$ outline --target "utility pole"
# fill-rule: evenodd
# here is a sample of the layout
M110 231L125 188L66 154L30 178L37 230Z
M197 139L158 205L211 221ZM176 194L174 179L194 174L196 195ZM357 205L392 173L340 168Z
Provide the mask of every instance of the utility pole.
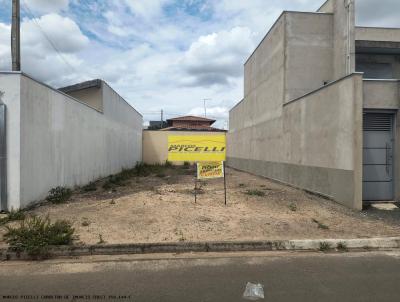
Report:
M163 111L161 108L161 119L160 128L163 128Z
M212 100L210 99L203 99L204 105L204 117L207 117L206 105L206 101Z
M21 71L21 67L20 46L20 0L12 0L12 17L11 38L11 42L12 64L12 71Z

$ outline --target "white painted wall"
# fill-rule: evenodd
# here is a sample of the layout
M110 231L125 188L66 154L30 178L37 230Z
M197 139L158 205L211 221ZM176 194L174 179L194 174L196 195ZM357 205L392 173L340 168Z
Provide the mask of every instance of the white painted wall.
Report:
M3 94L1 100L6 106L6 124L7 132L6 136L7 148L7 189L8 209L19 208L20 192L20 74L16 73L2 74L0 72L0 90Z
M14 131L12 127L7 134L20 136L20 150L15 145L11 152L9 171L15 179L17 172L12 172L20 166L20 188L16 189L15 180L9 185L9 207L26 206L30 203L45 198L51 188L58 186L72 187L85 184L95 179L119 172L124 168L130 168L142 159L142 116L105 83L102 84L104 109L102 113L66 95L24 75L3 75L0 79L1 86L7 86L7 81L12 86L3 98L9 110L9 123L17 124ZM16 122L14 115L18 115L17 103L20 102L20 123ZM12 192L19 190L19 196Z

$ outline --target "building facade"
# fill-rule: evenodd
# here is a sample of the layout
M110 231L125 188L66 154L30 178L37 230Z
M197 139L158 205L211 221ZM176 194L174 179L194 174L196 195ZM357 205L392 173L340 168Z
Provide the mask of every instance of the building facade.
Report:
M104 82L100 80L90 81L58 90L41 83L22 73L16 72L0 72L1 106L6 114L0 116L1 147L5 149L0 173L1 193L1 210L18 209L45 198L50 189L58 186L71 187L84 185L96 179L120 172L124 168L130 168L142 159L142 130L143 118L136 110Z
M317 12L283 12L276 22L244 65L244 99L230 110L227 157L231 167L257 174L323 195L354 209L361 209L364 202L400 200L400 188L398 175L400 175L400 138L398 110L400 106L399 90L400 68L400 29L355 27L356 2L352 0L327 0Z
M191 136L195 135L202 136L209 136L225 134L226 130L219 129L212 126L216 120L202 117L192 116L181 116L183 117L172 118L167 120L167 127L159 130L143 130L143 162L149 164L162 164L166 162L168 158L168 135ZM179 165L184 163L182 162L173 162L173 164Z

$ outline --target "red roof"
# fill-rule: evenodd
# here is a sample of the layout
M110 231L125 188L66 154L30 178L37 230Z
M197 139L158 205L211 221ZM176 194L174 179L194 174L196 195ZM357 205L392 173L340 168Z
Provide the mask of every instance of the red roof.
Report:
M203 125L195 125L191 126L173 126L165 128L160 129L160 131L203 131L222 132L226 132L226 130L221 129L209 126Z
M213 123L217 120L212 119L204 118L206 117L190 116L181 116L183 117L178 117L169 119L166 121L195 121L208 122Z

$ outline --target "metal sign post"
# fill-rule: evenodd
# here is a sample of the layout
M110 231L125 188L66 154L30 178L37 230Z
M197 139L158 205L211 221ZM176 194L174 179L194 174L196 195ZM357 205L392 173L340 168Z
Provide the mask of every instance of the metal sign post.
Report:
M223 171L224 183L224 187L225 203L225 207L227 204L227 196L226 181L226 176L225 165L225 161L223 161Z
M197 163L195 163L196 169L195 184L194 192L195 198L195 203L197 203L197 180L198 174L197 176L198 171L197 173L198 170Z

